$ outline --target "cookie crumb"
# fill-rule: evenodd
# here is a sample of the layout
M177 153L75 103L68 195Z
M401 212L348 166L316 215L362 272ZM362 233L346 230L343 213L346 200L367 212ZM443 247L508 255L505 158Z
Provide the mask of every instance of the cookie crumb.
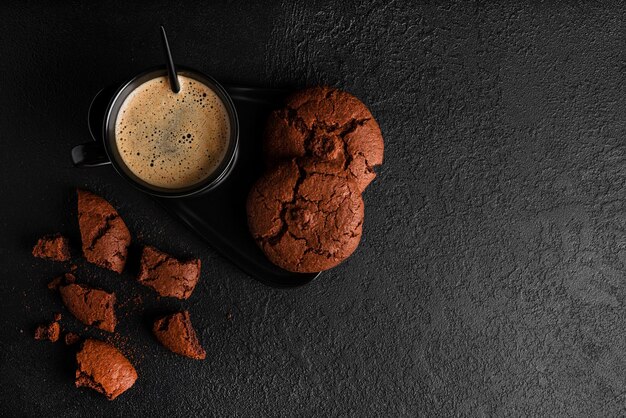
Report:
M63 276L59 276L57 277L56 277L49 282L47 286L49 290L58 290L59 287L63 280Z
M40 258L56 261L68 261L71 257L69 249L69 243L67 239L60 234L54 234L52 235L47 235L39 239L32 251L33 256Z
M58 341L60 333L60 326L57 321L47 324L39 324L35 330L34 337L37 340L48 340L52 342Z
M72 332L67 332L64 336L64 340L65 344L69 346L75 344L80 341L80 336Z

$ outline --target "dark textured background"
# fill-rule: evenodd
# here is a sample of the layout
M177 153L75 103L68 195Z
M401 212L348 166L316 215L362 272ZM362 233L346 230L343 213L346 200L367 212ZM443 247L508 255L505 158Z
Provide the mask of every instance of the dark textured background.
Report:
M129 3L117 1L106 6L84 1L71 4L21 2L15 7L0 6L0 124L2 187L0 295L1 299L0 408L3 416L191 416L196 415L467 416L616 416L626 414L626 201L625 94L626 60L626 6L620 2L502 2L501 6L479 2L356 2L352 5L227 2L180 2L175 11L163 1ZM354 93L370 106L386 137L386 159L377 179L367 190L364 240L351 259L304 288L286 291L265 287L246 276L107 168L78 171L69 162L70 147L87 139L85 112L92 96L103 85L128 77L161 61L157 24L167 26L176 59L225 81L260 86L295 87L327 82ZM59 230L77 239L73 188L86 186L114 202L138 239L181 255L200 255L204 264L202 279L190 301L160 303L128 275L117 276L80 263L79 278L119 292L122 322L116 344L135 361L140 378L134 387L113 403L94 393L73 388L72 352L62 345L32 340L33 327L62 306L44 284L64 267L31 258L29 251L38 235ZM149 319L163 305L188 307L209 355L204 363L171 355L155 343L148 330ZM83 330L67 313L62 323L70 329ZM140 294L144 304L125 303Z

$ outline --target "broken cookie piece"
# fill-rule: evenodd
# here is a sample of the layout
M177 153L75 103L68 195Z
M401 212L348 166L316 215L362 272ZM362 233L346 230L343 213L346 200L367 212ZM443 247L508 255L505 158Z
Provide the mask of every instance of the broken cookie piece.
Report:
M200 259L194 259L186 261L180 261L169 255L151 246L145 246L142 253L139 275L137 279L142 284L152 288L162 296L167 297L174 297L180 299L188 299L193 291L198 281L200 273L201 263Z
M78 214L83 253L88 261L99 266L119 273L123 271L126 262L128 249L131 239L130 232L116 210L104 199L92 193L82 190L78 190Z
M199 342L195 331L191 323L188 311L182 311L156 320L153 326L153 332L159 342L171 351L180 355L195 359L205 359L206 353Z
M103 290L97 289L81 284L67 284L69 285L60 286L59 289L63 302L69 311L78 319L86 325L92 325L109 332L113 332L117 323L114 308L116 298L114 293L109 293Z
M60 332L60 325L56 319L53 323L45 324L38 325L35 331L34 338L37 340L48 340L52 342L56 342L59 338Z
M56 261L67 261L71 258L68 239L58 233L53 235L47 235L39 239L32 251L33 256L40 258Z
M77 365L75 387L87 387L95 390L103 394L111 401L134 385L137 378L137 373L130 361L118 350L113 346L107 343L93 339L87 339L82 345L80 351L76 354Z

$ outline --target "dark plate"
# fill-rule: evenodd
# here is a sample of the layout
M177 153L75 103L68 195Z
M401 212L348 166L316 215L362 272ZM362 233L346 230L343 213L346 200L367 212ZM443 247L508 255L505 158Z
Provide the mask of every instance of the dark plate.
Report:
M257 246L248 231L245 204L248 192L253 183L262 173L264 168L261 159L261 138L265 121L270 111L282 105L287 90L230 86L225 86L233 100L239 116L240 132L240 143L238 160L233 171L227 180L215 190L199 197L171 199L155 198L164 208L198 234L213 248L250 276L264 284L276 287L295 287L303 285L317 277L319 273L302 274L289 272L274 265L269 261ZM116 88L112 87L105 89L98 94L91 105L89 123L92 135L99 134L104 109Z

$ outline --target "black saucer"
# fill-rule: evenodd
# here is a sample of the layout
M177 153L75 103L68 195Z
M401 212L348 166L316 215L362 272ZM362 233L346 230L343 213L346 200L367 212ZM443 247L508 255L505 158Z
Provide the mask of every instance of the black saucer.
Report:
M170 199L153 197L169 212L198 234L212 247L250 276L263 283L275 287L295 287L303 285L317 277L319 273L302 274L289 272L272 264L256 245L248 230L245 203L248 192L253 183L262 173L264 168L260 158L261 152L261 138L265 120L271 110L281 106L284 98L288 91L276 89L254 88L234 86L224 86L232 98L238 113L240 126L240 144L238 160L228 179L215 190L198 197ZM94 99L91 105L89 115L89 128L96 141L101 135L102 119L108 103L116 88L110 87L102 90Z

